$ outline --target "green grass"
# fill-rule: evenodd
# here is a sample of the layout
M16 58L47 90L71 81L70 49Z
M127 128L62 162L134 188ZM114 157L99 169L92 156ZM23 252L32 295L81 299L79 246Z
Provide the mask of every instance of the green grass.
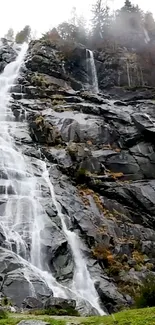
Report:
M17 314L11 315L11 313L7 319L0 320L0 325L17 325L21 320L36 319L42 320L47 322L51 325L66 325L68 322L73 324L90 325L155 325L155 307L151 307L153 308L135 309L123 311L118 313L113 316L93 317L89 317L85 318L81 317L69 317L63 318L63 315L61 319L60 320L60 315L58 318L53 316L53 317L46 316L22 315Z
M112 316L104 317L90 317L82 322L83 325L155 325L155 308L153 307L154 308L137 309L129 310L120 312L116 314L114 314L113 318Z
M20 323L20 321L25 320L41 320L47 322L51 325L66 325L66 321L62 319L63 320L57 319L59 320L52 318L47 317L39 316L41 317L31 316L33 315L29 316L23 315L24 316L17 317L17 315L11 315L6 319L0 320L0 325L16 325Z

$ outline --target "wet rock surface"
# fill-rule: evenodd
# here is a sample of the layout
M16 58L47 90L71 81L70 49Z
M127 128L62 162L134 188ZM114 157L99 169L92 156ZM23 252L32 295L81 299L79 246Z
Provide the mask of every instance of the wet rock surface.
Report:
M74 263L71 249L62 230L61 222L51 198L50 189L42 176L41 161L46 160L51 182L54 186L56 197L61 206L69 230L73 230L80 237L80 249L85 258L91 276L95 282L95 286L101 300L101 304L108 312L112 312L124 306L130 306L133 302L133 291L137 289L143 278L148 274L155 271L155 173L154 122L155 116L154 89L125 90L124 88L113 88L97 95L81 90L86 80L85 72L80 71L85 61L85 50L81 48L72 52L70 58L65 60L65 74L59 54L61 50L39 42L33 42L30 47L26 61L26 67L13 91L11 106L16 122L16 127L10 122L10 132L14 136L16 144L32 167L43 194L41 199L41 203L50 220L45 226L42 236L42 257L56 279L63 285L68 286L73 278L74 268ZM25 278L21 271L23 267L15 255L8 256L5 249L1 247L0 264L0 274L7 275L3 285L3 292L14 300L15 290L22 287L22 301L29 296ZM0 245L7 248L5 235L0 229ZM34 282L41 295L40 286L45 287L34 277ZM0 211L4 213L5 199L1 198ZM4 188L0 185L0 195L4 193ZM18 293L14 303L19 304L19 298ZM6 178L5 171L0 170L4 179ZM19 84L22 90L22 96L19 96ZM8 267L3 267L5 259ZM89 314L93 314L91 309Z
M11 252L4 248L0 248L0 286L2 294L10 299L17 307L21 307L22 301L29 296L30 288L30 280L38 295L46 292L46 294L52 294L45 282L43 282L39 273L37 274L33 269L29 267L28 263L25 264L24 260L19 258L15 253Z

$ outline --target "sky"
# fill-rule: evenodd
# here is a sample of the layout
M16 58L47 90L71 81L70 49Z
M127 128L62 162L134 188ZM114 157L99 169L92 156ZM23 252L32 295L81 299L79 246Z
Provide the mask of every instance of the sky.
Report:
M4 35L11 26L16 32L22 29L26 25L30 25L32 29L40 33L47 31L51 28L65 20L69 18L71 10L75 5L78 13L84 15L88 20L92 13L90 13L92 5L96 0L25 0L27 1L19 0L0 0L1 17L0 22L0 36L4 36ZM153 12L155 18L155 0L132 0L132 4L138 4L145 11L149 10ZM125 0L103 0L106 2L114 9L118 8L122 6Z

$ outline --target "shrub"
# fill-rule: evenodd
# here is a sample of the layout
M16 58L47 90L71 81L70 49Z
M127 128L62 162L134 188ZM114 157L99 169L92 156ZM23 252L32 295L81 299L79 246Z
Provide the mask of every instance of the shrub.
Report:
M12 306L12 303L10 299L5 296L1 299L1 306L3 307L8 306Z
M153 275L149 275L143 282L141 287L140 290L139 295L135 298L137 308L151 307L155 306L155 276Z
M132 258L135 260L137 264L144 264L144 260L145 256L141 253L135 250L134 250L132 254Z
M8 318L8 314L6 310L1 307L0 310L0 319L4 319Z
M119 276L120 272L120 271L123 267L123 266L120 262L116 261L114 261L108 268L108 272L109 276L115 276L113 277L118 276Z
M31 77L31 81L32 85L39 87L45 88L49 86L49 85L46 79L45 80L45 76L41 74L37 73L36 73Z
M87 170L83 168L79 168L76 172L75 176L77 183L81 184L82 182L82 184L87 183L88 179L90 178L90 174Z
M52 96L53 99L62 101L64 98L65 97L60 94L56 94Z
M36 310L29 311L29 314L32 314L37 316L42 315L49 315L66 316L79 316L78 310L77 312L74 308L70 307L66 308L68 309L59 309L54 307L52 308Z
M99 260L103 261L104 265L108 267L108 266L113 264L114 263L114 259L113 255L109 249L103 245L99 245L95 247L94 247L92 251L94 257L98 259Z
M9 301L7 297L2 298L2 302L1 300L2 306L7 306L9 303Z
M52 101L53 106L60 105L65 105L66 103L66 101L65 100L55 99Z

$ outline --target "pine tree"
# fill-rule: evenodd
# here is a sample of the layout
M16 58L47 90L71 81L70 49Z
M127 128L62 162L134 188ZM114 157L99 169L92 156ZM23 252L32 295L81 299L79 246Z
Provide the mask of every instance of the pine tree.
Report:
M141 9L140 9L138 5L134 6L129 0L126 0L123 7L119 10L117 12L115 23L115 30L114 28L115 34L115 38L120 41L119 42L120 44L129 48L135 48L140 44L144 43L143 19L143 13Z
M61 39L61 36L59 34L57 29L56 28L52 28L54 29L47 31L49 32L44 33L42 39L47 40L48 40L52 43L55 44Z
M72 15L68 22L64 22L59 25L57 29L59 34L64 40L69 41L85 44L86 46L87 40L87 34L86 21L84 17L82 16L78 17L78 16L76 13L76 9L75 6L72 10Z
M14 40L14 30L11 28L10 27L5 36L5 37L7 40L12 41Z
M26 25L21 31L17 33L15 39L16 43L22 44L22 43L26 42L28 43L30 39L31 31L31 29L29 25Z
M111 31L112 16L110 15L110 11L109 7L106 6L103 11L103 15L102 28L102 32L103 38L109 37L110 29Z
M134 10L134 6L132 4L130 0L125 0L124 6L121 8L121 12L122 11L130 13Z
M78 26L77 35L77 42L81 43L86 45L87 43L88 38L87 23L85 18L83 17L85 16L79 16L81 17L77 17L77 28Z
M110 35L109 35L111 27L112 19L109 12L110 12L108 7L106 6L104 7L102 0L97 0L96 4L93 7L92 11L93 15L92 22L92 43L98 45L99 46L103 41L108 40Z
M102 0L97 0L96 4L94 6L93 4L92 12L93 16L92 21L92 29L94 38L96 38L96 37L100 39L101 37L102 39L102 24L103 20L104 12L102 4Z
M72 25L76 26L77 24L77 19L78 19L76 7L73 7L71 11L71 16L68 22Z
M76 41L77 36L78 32L78 28L74 25L67 22L64 22L60 24L57 29L59 34L64 40L71 41Z

